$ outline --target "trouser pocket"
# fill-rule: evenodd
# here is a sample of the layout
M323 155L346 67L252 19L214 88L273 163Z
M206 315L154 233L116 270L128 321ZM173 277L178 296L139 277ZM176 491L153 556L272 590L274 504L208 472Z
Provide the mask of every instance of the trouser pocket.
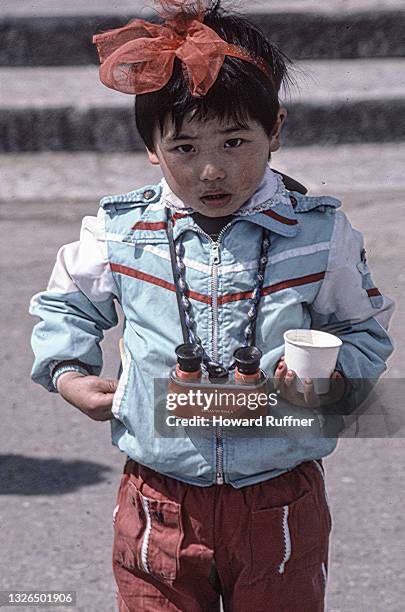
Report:
M175 580L178 571L180 548L183 537L183 532L180 503L167 499L155 499L147 497L140 492L127 473L122 478L118 498L118 507L115 518L114 535L113 562L118 564L130 570L140 571L148 574L161 581L171 582Z
M266 571L276 574L281 574L295 570L304 569L316 564L320 566L327 556L327 547L328 537L324 524L320 519L310 492L301 498L282 507L265 509L252 513L251 533L252 543L252 565L256 575L265 568Z
M325 502L323 481L316 467L307 463L303 469L299 468L295 470L295 475L291 474L299 482L299 487L289 487L289 474L280 477L262 488L263 493L257 498L252 510L249 530L251 558L250 570L248 574L250 582L271 577L286 576L292 573L306 571L313 567L321 568L323 563L325 568L327 563L330 527L330 517L328 508ZM284 498L284 503L279 502Z

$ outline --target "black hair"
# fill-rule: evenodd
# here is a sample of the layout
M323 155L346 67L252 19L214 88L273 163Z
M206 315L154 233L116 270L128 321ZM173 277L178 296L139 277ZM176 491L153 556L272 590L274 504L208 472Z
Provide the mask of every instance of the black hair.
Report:
M230 14L221 9L219 0L205 14L204 23L215 31L223 40L247 49L252 56L263 61L273 76L272 80L259 68L251 63L234 57L226 56L217 80L204 97L192 96L180 60L176 57L173 73L168 83L158 91L137 95L135 101L135 116L137 128L147 148L151 151L155 152L154 139L155 130L158 126L162 135L167 119L171 119L177 134L181 129L185 116L203 120L218 119L225 122L230 121L245 129L249 119L257 121L269 137L277 120L277 115L280 107L279 92L281 85L293 82L288 70L292 64L291 60L266 38L265 34L254 24L244 16L237 14Z

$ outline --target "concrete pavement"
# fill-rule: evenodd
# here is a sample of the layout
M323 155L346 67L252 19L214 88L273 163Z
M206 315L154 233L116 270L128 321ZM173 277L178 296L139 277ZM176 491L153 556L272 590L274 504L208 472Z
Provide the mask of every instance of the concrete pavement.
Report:
M90 206L94 207L98 199L107 194L129 191L140 185L160 180L161 175L159 167L149 164L145 152L129 153L92 153L45 152L41 153L7 154L0 155L0 163L3 179L0 183L0 204L14 203L14 214L19 214L19 204L39 201L52 204L52 208L61 209L61 204L88 201ZM405 177L403 171L403 160L405 156L405 143L380 143L376 144L364 144L298 147L283 147L272 156L272 166L296 178L303 183L314 193L369 194L395 193L399 199L405 190ZM62 214L70 214L70 207L65 207Z

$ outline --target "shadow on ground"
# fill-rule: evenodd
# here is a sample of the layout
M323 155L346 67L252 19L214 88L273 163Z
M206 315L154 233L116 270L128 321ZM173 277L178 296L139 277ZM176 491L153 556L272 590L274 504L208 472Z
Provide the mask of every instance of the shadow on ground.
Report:
M95 463L89 461L73 460L64 460L56 458L49 458L45 459L14 454L0 455L0 495L18 494L27 496L32 495L59 495L75 491L85 486L99 484L105 481L109 472L113 471L110 466Z

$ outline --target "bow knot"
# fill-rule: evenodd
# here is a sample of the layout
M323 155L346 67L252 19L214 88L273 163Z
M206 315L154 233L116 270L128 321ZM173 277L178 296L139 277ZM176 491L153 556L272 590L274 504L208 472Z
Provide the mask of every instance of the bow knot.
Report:
M271 78L271 74L266 67L263 61L254 59L246 49L227 43L213 30L204 24L199 17L169 20L160 26L137 18L123 27L93 36L93 42L96 44L100 59L100 79L106 86L124 93L139 94L161 90L170 79L173 72L175 57L179 58L183 64L188 78L190 90L193 96L204 96L216 81L226 55L238 57L254 64Z

